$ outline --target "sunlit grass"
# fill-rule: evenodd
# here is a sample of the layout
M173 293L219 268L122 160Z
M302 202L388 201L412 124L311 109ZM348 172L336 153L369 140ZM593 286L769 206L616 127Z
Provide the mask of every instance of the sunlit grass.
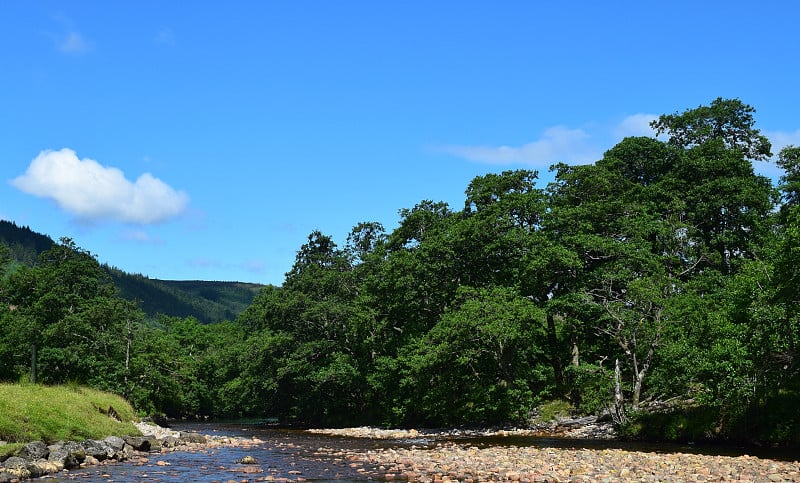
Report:
M135 413L129 403L119 396L83 387L71 386L62 386L50 387L32 384L0 384L0 439L9 442L27 442L40 440L50 443L61 440L101 439L110 435L135 435L139 433L133 424ZM116 420L107 414L112 407L122 422Z
M534 422L547 422L555 420L561 417L568 417L573 408L568 402L561 400L555 400L544 404L538 408L539 412L538 417L535 418Z

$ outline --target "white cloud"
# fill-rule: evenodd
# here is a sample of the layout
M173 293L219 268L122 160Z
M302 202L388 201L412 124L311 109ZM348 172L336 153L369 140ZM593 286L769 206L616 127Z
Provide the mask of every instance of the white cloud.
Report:
M546 168L557 162L564 162L571 164L591 163L597 159L599 151L589 144L588 140L591 136L585 131L581 129L572 129L562 126L556 126L545 130L541 138L518 147L508 146L485 146L447 145L435 147L436 151L444 152L476 162L500 165L515 164L523 164L541 168Z
M56 42L56 46L59 51L69 54L78 54L86 52L89 48L89 46L87 42L80 33L72 31L63 36L58 38Z
M91 159L79 159L73 150L66 148L57 151L47 150L41 152L30 164L26 173L12 180L11 184L26 193L56 201L60 207L84 221L96 221L113 220L144 225L161 222L181 214L188 204L188 195L181 191L177 191L149 173L142 174L135 182L129 181L121 170L113 167L107 167Z
M766 132L763 133L770 141L772 145L772 152L777 155L783 147L785 147L789 145L800 146L800 129L793 132L782 132L778 131Z
M658 119L658 115L641 113L628 116L613 129L613 134L621 140L626 137L635 136L645 136L650 137L655 136L655 132L650 126L650 122Z

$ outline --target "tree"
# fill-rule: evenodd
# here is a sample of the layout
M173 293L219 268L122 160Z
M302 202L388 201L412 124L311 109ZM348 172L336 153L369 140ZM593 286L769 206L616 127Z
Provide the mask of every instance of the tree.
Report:
M380 246L386 241L387 237L383 225L378 222L363 222L356 225L351 231L348 236L345 251L354 261L362 262Z
M543 355L544 343L544 313L530 301L507 288L475 289L465 287L459 290L453 305L427 334L409 347L399 360L403 377L400 383L403 396L401 405L406 420L436 424L455 424L465 421L488 423L525 420L538 394L545 391L549 379L547 375L547 362Z
M785 147L780 151L777 162L777 165L784 170L784 174L780 177L780 184L779 188L783 197L782 211L788 210L796 206L800 205L800 147L790 145Z
M19 323L23 345L31 348L31 380L55 383L70 381L86 382L95 379L109 367L119 354L120 342L125 340L124 321L134 309L116 298L115 289L108 276L91 253L77 247L71 239L62 238L60 242L40 255L38 265L31 268L23 267L8 277L9 303L15 307L14 317Z
M755 122L753 116L755 109L737 99L727 99L717 98L708 106L702 106L679 113L662 115L650 125L659 135L667 133L670 144L687 149L703 145L710 141L718 140L724 144L725 148L739 151L748 160L767 160L771 155L771 145L768 139L753 127Z

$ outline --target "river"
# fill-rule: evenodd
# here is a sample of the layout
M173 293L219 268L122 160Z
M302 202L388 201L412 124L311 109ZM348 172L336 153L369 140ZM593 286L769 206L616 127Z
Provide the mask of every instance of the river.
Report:
M176 452L150 455L146 463L125 462L84 468L49 477L48 481L62 482L113 483L143 483L192 482L209 483L276 481L354 482L385 480L379 465L352 459L351 455L390 449L435 447L445 439L427 437L381 440L314 434L299 430L274 429L255 426L213 423L203 424L176 425L173 429L195 431L206 434L247 438L256 438L262 442L250 447L226 447L197 452ZM448 436L445 440L475 447L521 446L551 448L602 450L607 449L661 453L694 453L736 456L747 453L754 454L753 448L707 447L692 445L660 445L607 441L573 440L528 437L472 438ZM785 452L769 451L762 456L783 461L797 456ZM237 460L251 455L259 463L255 465L238 464Z

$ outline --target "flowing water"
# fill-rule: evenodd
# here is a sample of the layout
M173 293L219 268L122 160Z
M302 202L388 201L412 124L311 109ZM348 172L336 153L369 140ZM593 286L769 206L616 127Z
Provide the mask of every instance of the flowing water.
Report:
M151 454L144 465L129 462L115 463L83 468L48 477L47 481L63 482L114 483L150 482L155 483L180 482L219 483L250 481L292 481L349 482L377 481L377 474L360 465L353 465L343 456L348 452L374 450L406 444L411 446L412 442L360 439L319 435L296 430L270 429L229 424L193 424L171 428L178 430L189 430L212 435L259 439L262 443L246 447L224 447L195 452L178 451L171 453ZM258 465L243 465L235 462L246 456L253 456Z
M83 468L48 477L46 481L65 482L112 483L143 483L191 482L210 483L277 481L346 482L382 481L380 470L361 464L356 464L347 458L348 454L405 446L430 447L444 439L480 447L505 445L595 449L614 448L652 452L691 452L729 455L754 454L753 448L716 447L631 443L608 441L576 440L524 437L461 437L450 435L445 438L419 438L399 440L379 440L320 435L297 430L273 429L255 426L213 423L177 426L172 429L196 431L205 434L260 439L262 443L248 447L214 448L206 451L151 454L146 464L127 462ZM252 456L258 461L258 465L243 465L235 462L246 456ZM769 451L764 456L784 460L781 452Z

